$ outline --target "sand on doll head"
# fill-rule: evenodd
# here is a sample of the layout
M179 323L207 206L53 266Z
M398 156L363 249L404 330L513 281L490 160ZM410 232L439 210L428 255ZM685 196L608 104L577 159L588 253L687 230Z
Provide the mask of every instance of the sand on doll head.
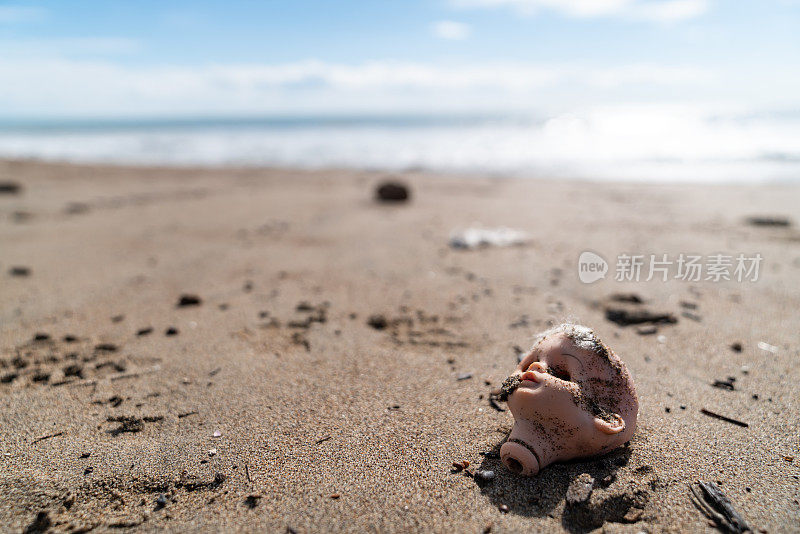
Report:
M538 334L531 350L524 356L512 375L504 381L499 397L506 398L515 423L507 441L502 445L500 453L503 463L513 472L523 475L534 475L547 465L554 462L603 454L623 444L631 438L635 429L638 412L638 401L633 380L625 365L615 353L604 344L590 328L572 323L565 323Z

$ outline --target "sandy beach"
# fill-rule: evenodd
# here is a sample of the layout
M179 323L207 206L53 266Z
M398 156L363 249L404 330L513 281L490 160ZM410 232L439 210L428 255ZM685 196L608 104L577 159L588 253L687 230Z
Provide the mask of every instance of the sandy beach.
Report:
M392 206L374 201L373 191L387 173L345 170L135 168L0 161L0 181L20 185L0 195L0 531L112 531L116 530L320 532L588 532L712 532L716 530L691 502L689 485L701 480L715 482L756 532L800 532L800 241L798 184L679 185L553 181L407 173L392 175L410 186L412 200ZM513 423L511 414L491 407L488 393L508 376L536 333L570 318L592 327L624 359L636 382L640 403L637 433L629 445L600 458L548 466L537 477L521 478L507 471L496 456ZM614 260L621 254L762 255L758 281L616 281ZM457 250L447 246L452 231L476 225L522 229L532 240L521 246ZM578 279L578 256L588 249L611 263L606 279L587 285ZM608 320L608 310L623 308L671 316L676 322L627 326ZM568 487L583 473L596 481L589 501L578 510L564 502ZM752 225L752 216L790 218L787 225ZM494 479L478 485L475 470L494 470ZM636 295L643 303L619 302L617 294ZM708 416L702 409L730 418L741 424ZM452 468L467 460L467 471Z

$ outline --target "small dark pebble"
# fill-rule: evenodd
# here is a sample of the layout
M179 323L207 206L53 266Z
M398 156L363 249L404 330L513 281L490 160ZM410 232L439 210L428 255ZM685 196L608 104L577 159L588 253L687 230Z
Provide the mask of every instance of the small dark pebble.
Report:
M63 372L66 378L72 376L81 378L83 375L83 367L78 364L71 364L63 368Z
M658 324L666 323L671 324L677 323L677 319L672 313L664 313L652 312L641 308L631 309L610 307L605 310L606 319L619 325L624 326L647 323Z
M31 274L31 270L29 267L21 266L12 266L8 271L10 276L25 277L29 276Z
M202 302L201 298L195 295L189 294L185 294L180 296L177 306L178 307L197 306L201 304Z
M472 373L462 373L457 376L457 381L461 381L470 379L473 377Z
M477 484L481 486L485 485L491 482L495 477L495 472L491 470L478 470L474 473L473 477Z
M465 460L464 460L460 462L454 462L453 461L452 466L455 471L461 471L470 466L469 461Z
M66 335L62 338L64 342L68 343L72 343L77 341L77 337L73 335Z
M671 413L671 408L669 407L665 407L665 412L667 413Z
M50 335L46 333L36 333L33 338L34 341L46 341L50 339Z
M367 319L367 324L371 327L377 330L383 330L388 326L388 322L384 315L372 315Z
M151 327L146 327L138 330L136 333L137 336L144 336L148 335L153 332L153 328Z
M684 310L681 314L683 317L687 318L696 322L702 322L702 317L699 315L691 312L685 311Z
M381 202L404 202L408 200L410 196L409 190L407 186L397 181L387 181L380 184L375 191L375 199Z
M752 397L752 399L757 400L759 400L759 395L757 394L753 394Z
M21 185L15 182L0 182L0 194L8 194L15 195L20 193L22 189Z
M168 502L167 497L163 494L159 494L159 495L156 500L156 510L160 510L166 506Z
M115 352L119 349L116 345L109 343L102 343L95 346L95 350L101 352Z
M113 323L118 323L123 321L125 318L125 316L123 315L117 315L110 318Z
M652 325L645 325L643 326L639 326L636 330L639 335L651 335L657 333L658 330L656 326Z
M85 468L84 473L85 476L88 475L92 474L94 469L92 466L88 466L90 467Z
M89 458L91 456L91 452L83 452L80 456L81 459Z
M173 327L170 327L166 329L165 334L167 336L173 336L178 335L179 332L177 328Z
M501 513L508 513L509 511L509 507L505 504L501 504L498 508Z
M50 373L40 370L36 370L32 376L31 379L35 382L46 382L48 381L50 377Z
M731 350L738 353L742 352L743 347L741 343L739 342L735 342L730 345Z
M747 224L752 226L771 227L788 227L791 225L791 221L787 217L777 216L751 216L746 219Z

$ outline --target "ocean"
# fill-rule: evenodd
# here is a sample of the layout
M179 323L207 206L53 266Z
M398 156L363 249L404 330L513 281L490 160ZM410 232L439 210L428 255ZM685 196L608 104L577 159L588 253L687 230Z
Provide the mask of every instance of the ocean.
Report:
M419 170L513 176L600 180L721 182L740 181L800 181L800 112L712 113L687 106L628 106L612 106L541 116L529 114L463 115L389 115L104 119L34 119L0 120L0 157L72 162L180 166L281 166L311 168L337 167L394 171Z

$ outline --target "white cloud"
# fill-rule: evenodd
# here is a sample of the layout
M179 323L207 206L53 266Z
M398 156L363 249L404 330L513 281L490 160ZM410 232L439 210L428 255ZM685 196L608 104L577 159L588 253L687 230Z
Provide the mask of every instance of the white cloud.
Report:
M510 8L527 15L535 14L540 11L553 11L567 16L580 18L599 17L615 17L639 20L647 20L663 22L670 22L697 17L705 13L709 7L709 0L450 0L453 6L463 8Z
M468 37L471 32L471 27L464 23L448 20L444 20L435 23L432 28L434 35L442 39L453 40L462 40Z
M257 64L185 66L176 65L148 66L125 65L108 61L16 58L0 60L0 115L43 114L198 113L330 111L345 112L356 109L387 111L416 110L442 106L467 110L482 106L496 109L545 106L568 94L581 103L590 95L647 87L649 92L672 94L673 89L680 86L692 88L710 81L708 73L689 67L642 64L610 68L524 63L476 63L461 65L383 61L349 64L308 61L280 64Z
M9 23L28 22L40 20L46 16L47 12L45 9L39 7L16 5L4 5L0 7L0 23Z
M662 22L670 22L694 18L703 15L708 9L708 0L670 0L667 1L644 3L636 7L633 14L638 18L647 19Z
M0 39L0 47L6 58L15 57L26 58L37 57L68 57L76 55L85 56L101 56L136 53L142 50L142 44L138 40L126 38L110 37L77 37L73 38L27 39Z

